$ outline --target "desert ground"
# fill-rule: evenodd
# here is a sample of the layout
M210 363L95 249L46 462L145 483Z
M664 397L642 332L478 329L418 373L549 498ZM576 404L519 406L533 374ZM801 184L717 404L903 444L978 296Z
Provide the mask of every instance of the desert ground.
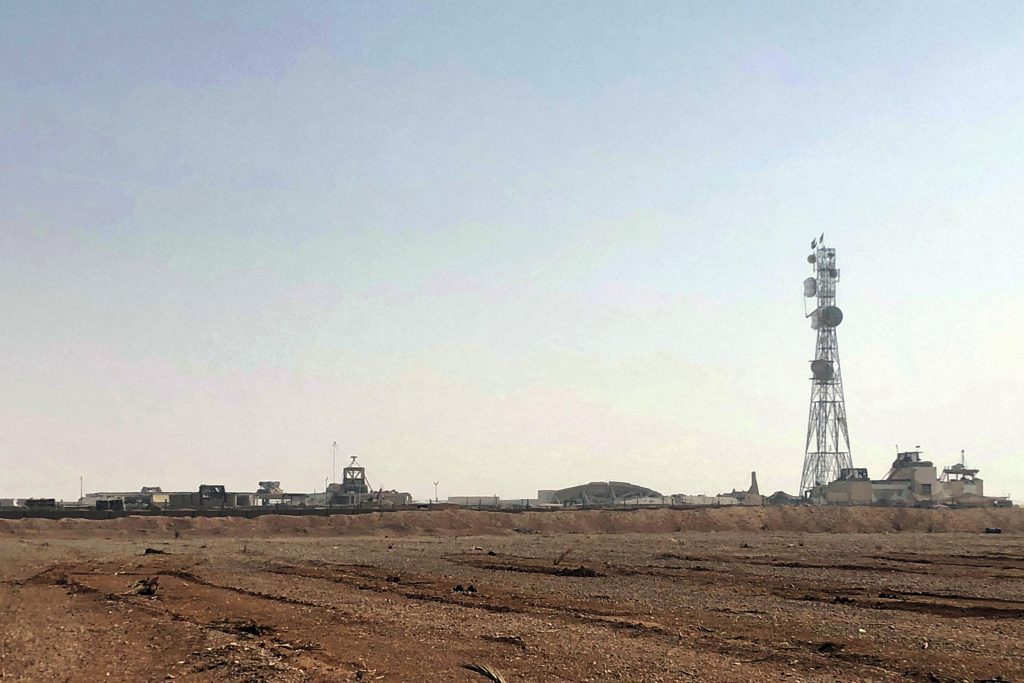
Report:
M1021 510L975 511L768 509L725 510L593 511L513 514L464 511L401 512L331 518L47 520L0 520L0 679L34 681L488 681L463 664L491 667L507 681L1023 681L1024 675L1024 515ZM1002 534L983 533L997 525Z

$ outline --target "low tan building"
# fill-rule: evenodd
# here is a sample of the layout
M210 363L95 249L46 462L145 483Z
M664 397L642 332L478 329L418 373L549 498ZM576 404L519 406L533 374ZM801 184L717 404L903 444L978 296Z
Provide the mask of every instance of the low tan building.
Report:
M885 479L871 481L865 468L848 468L841 471L839 479L827 485L815 487L809 494L810 503L826 505L857 505L912 506L944 505L967 507L984 507L1010 504L1006 498L983 496L983 480L977 478L978 469L966 468L962 463L945 468L940 478L933 463L921 459L921 451L908 451L899 453Z
M872 482L868 476L867 468L852 468L842 470L839 479L827 486L823 487L820 496L822 504L831 505L870 505L872 501Z

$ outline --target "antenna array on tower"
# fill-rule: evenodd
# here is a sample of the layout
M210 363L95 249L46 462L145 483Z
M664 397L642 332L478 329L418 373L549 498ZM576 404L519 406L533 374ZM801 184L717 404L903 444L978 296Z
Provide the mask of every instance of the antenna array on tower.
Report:
M825 247L823 235L811 243L813 253L806 258L815 273L804 281L804 296L816 299L816 307L808 316L817 335L814 360L811 361L811 393L804 461L800 486L801 495L806 495L815 486L827 484L839 478L841 471L853 467L848 431L836 330L843 320L843 313L836 303L836 285L840 278L840 272L836 267L835 249Z

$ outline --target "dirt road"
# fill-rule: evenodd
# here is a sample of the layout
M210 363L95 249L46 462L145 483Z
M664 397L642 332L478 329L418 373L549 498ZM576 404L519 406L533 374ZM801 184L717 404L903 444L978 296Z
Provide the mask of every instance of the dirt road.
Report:
M375 536L229 535L158 528L126 534L93 522L91 535L54 528L0 535L0 676L3 680L390 681L486 681L460 665L475 662L497 668L508 681L854 681L949 681L1024 680L1024 536L974 533L817 533L774 531L690 531L584 534L522 528L497 535L454 536L377 530ZM144 595L137 582L156 578L155 595Z

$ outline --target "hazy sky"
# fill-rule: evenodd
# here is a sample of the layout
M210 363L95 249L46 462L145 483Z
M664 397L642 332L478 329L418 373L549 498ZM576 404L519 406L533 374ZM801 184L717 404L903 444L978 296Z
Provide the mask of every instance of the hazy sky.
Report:
M744 486L756 468L764 492L799 487L815 337L802 315L809 240L824 231L842 270L840 343L854 461L880 479L900 447L919 446L941 466L965 450L992 494L1024 494L1024 370L1021 365L1024 236L1024 5L1017 2L606 2L62 3L7 0L0 10L0 496L77 496L80 474L87 490L183 489L211 482L251 491L261 479L280 479L287 490L322 490L335 439L342 454L359 453L372 484L428 495L490 495L517 497L592 480L628 480L666 492L712 493Z

